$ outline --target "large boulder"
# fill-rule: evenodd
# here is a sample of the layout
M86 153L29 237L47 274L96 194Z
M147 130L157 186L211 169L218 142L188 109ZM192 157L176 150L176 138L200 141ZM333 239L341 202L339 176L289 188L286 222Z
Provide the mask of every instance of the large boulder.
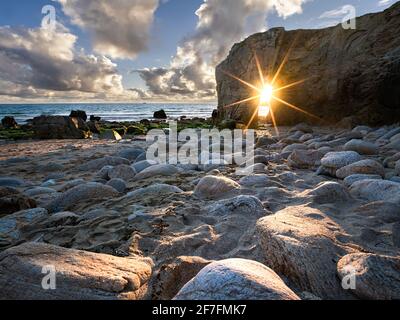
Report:
M0 254L0 299L13 300L137 300L145 298L148 282L152 273L151 261L123 258L63 248L46 244L34 243L27 243L20 246L9 249ZM43 288L42 284L51 284L51 271L55 272L54 289ZM50 280L46 282L46 274Z
M336 275L336 266L341 257L353 251L337 241L336 236L343 232L338 224L321 211L307 206L296 206L287 208L272 216L268 216L259 220L257 224L257 231L262 252L265 258L266 264L279 274L286 276L291 283L303 291L309 292L324 299L348 299L352 296L343 289Z
M333 28L286 31L282 28L275 28L263 33L255 34L232 48L228 57L217 68L216 72L218 99L218 108L221 118L238 120L244 123L248 123L258 105L257 99L226 108L227 106L255 95L253 91L229 75L231 74L256 85L259 81L259 74L253 53L257 53L262 69L276 71L291 47L292 49L278 79L278 83L283 85L306 79L305 82L291 89L280 92L280 98L302 108L308 113L299 112L275 100L273 106L275 118L279 125L299 123L305 121L319 121L307 114L313 114L328 123L335 123L343 118L350 116L356 117L359 122L369 124L394 123L400 120L400 75L400 63L398 57L398 41L397 32L400 28L400 3L396 3L392 7L381 13L371 14L358 18L356 29L344 29L341 24Z
M70 117L73 118L78 118L84 121L85 122L87 121L88 117L85 111L79 110L73 110L72 112L71 110Z
M164 110L160 110L155 112L154 113L153 118L156 119L158 119L163 120L168 118L166 112Z
M338 273L341 279L353 276L355 280L355 285L354 292L360 299L377 300L400 300L400 259L391 257L371 254L360 253L356 254L350 254L341 259L338 264Z
M82 119L78 118L74 118L62 116L41 116L33 119L32 128L34 132L36 137L40 139L86 139L91 137L91 133L87 125Z
M183 287L174 299L177 300L301 300L282 280L275 272L259 262L241 259L230 259L211 263L207 266L193 279Z
M2 126L7 129L13 129L18 127L18 124L14 118L14 117L5 116L1 121Z

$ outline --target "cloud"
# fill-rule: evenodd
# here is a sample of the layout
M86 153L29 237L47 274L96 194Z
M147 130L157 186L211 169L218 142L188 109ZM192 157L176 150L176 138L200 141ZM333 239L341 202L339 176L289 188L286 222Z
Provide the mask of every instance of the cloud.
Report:
M324 12L319 18L320 19L333 19L340 18L348 14L349 14L354 7L353 7L349 5L345 5L336 9Z
M194 99L215 98L215 68L226 56L233 44L256 32L265 31L267 15L272 9L280 16L285 18L291 15L302 12L302 4L308 0L209 0L205 0L196 12L198 19L197 27L195 33L183 40L167 68L147 68L136 71L145 82L151 94L165 96L174 96Z
M150 36L150 31L154 17L155 10L158 8L159 0L61 0L57 0L62 6L64 13L70 17L73 24L77 25L91 34L93 43L94 50L98 53L106 55L115 58L135 58L139 52L146 51Z
M119 95L123 93L122 78L117 71L117 67L111 60L104 56L88 55L82 50L76 50L75 45L77 38L59 23L54 31L44 28L26 28L0 27L0 96L19 96L25 98L64 96L76 97L84 95L93 97L97 95Z
M391 0L381 0L378 2L378 6L384 6L388 5L393 1Z

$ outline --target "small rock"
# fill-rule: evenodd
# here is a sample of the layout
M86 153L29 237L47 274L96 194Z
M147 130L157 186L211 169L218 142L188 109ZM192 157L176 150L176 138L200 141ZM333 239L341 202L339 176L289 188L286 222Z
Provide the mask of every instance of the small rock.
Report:
M132 168L136 171L134 172L139 173L146 169L150 167L159 164L155 161L151 160L142 160L144 161L137 162L132 165Z
M316 166L320 165L321 160L323 156L322 152L311 150L296 150L289 156L288 161L288 165L293 168L304 169L314 168Z
M217 199L222 197L229 193L234 191L240 189L240 185L234 181L228 178L224 177L206 176L200 180L196 187L194 191L194 196L203 199Z
M9 246L16 241L19 241L21 236L20 229L25 226L28 226L38 221L45 219L49 217L47 210L42 208L37 208L33 209L23 210L4 217L0 219L0 233Z
M385 171L383 166L378 162L374 160L363 160L361 161L353 163L338 170L337 169L336 175L339 179L343 179L349 176L356 174L365 174L378 175L382 177L385 177Z
M344 152L331 152L327 154L322 158L321 162L322 166L329 168L332 168L337 170L341 168L351 164L362 160L362 156L356 152L352 151L346 151Z
M134 180L137 181L147 179L158 176L171 176L176 175L179 171L176 166L171 165L167 164L160 164L152 166L151 166L145 169L135 176Z
M166 112L163 110L158 110L160 111L156 111L153 116L154 119L157 119L164 120L168 118Z
M172 264L164 265L160 268L160 271L154 284L153 295L158 300L172 300L182 287L198 274L201 270L212 262L199 257L191 257L183 256L177 258Z
M360 299L373 300L400 300L400 259L398 258L372 254L360 253L356 253L345 256L338 262L338 273L340 278L343 279L350 274L355 276L356 282L356 286L353 291Z
M123 164L129 165L130 161L124 158L107 156L107 157L102 158L93 160L86 163L78 168L82 171L96 171L101 169L106 166L115 166Z
M351 194L355 197L358 197L370 201L387 201L396 203L400 203L400 184L393 182L385 180L363 180L353 184L350 190Z
M73 188L64 193L59 196L46 207L50 212L55 213L68 210L77 204L90 201L97 200L112 198L118 196L119 194L114 188L97 183L87 183Z
M39 195L55 193L57 191L51 188L40 187L36 187L28 190L24 192L25 195L29 197L39 196Z
M344 182L347 187L350 187L356 182L369 179L380 180L382 180L382 177L379 175L358 174L357 174L354 174L349 176L344 179Z
M8 215L22 210L34 208L36 207L36 201L27 196L12 188L6 187L0 187L0 215Z
M307 146L303 144L291 144L283 149L281 153L283 154L287 153L291 152L290 153L296 150L307 150Z
M115 179L115 178L108 181L107 185L112 187L118 191L120 193L124 193L127 187L125 181L121 179Z
M314 197L314 201L321 204L340 202L344 202L349 200L350 196L346 188L340 184L335 182L323 182L313 190L305 193Z
M265 216L265 210L262 203L258 198L251 196L245 196L241 195L231 199L223 200L217 202L205 208L204 212L212 216L220 216L218 217L238 214L239 215L250 216L254 215L260 217Z
M114 130L107 130L103 132L98 137L102 140L112 140L117 141L122 140L122 138L120 134Z
M135 170L130 166L128 165L119 165L115 167L114 167L108 171L108 175L109 179L121 179L127 182L128 182L134 179L136 174Z
M360 140L351 140L344 146L345 151L354 151L362 155L374 155L378 154L379 150L378 146L372 143L366 141Z
M174 299L177 300L301 300L291 289L290 290L278 275L272 270L258 262L241 259L231 259L211 263L206 267L193 279L183 287Z
M265 174L254 174L256 175L252 175L246 176L240 179L239 183L241 186L248 187L266 187L269 182L270 182L270 178Z
M145 150L142 148L128 148L130 149L125 149L121 151L118 155L119 157L124 158L125 158L131 161L135 161L138 157L144 153L145 153Z

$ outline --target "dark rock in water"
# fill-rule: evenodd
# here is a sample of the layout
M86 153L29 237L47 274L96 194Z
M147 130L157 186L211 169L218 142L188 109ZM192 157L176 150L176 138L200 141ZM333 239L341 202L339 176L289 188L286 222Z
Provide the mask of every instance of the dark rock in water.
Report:
M166 112L163 110L159 110L161 111L156 111L154 114L153 118L158 119L166 119L168 118Z
M36 208L36 201L22 194L18 191L12 188L4 187L0 187L0 216L12 214L19 211L34 208Z
M79 118L75 118L60 116L41 116L33 119L33 130L37 138L44 139L86 139L91 137L91 134L89 128L83 120Z
M86 112L81 110L73 110L75 111L71 111L70 117L75 118L79 118L86 122L88 118Z
M17 128L18 126L18 122L17 124L16 120L12 117L7 116L3 118L1 122L3 127L7 129Z
M91 115L90 117L90 121L97 122L101 121L101 117L96 117L98 116Z
M390 8L380 13L366 15L357 19L357 30L345 29L340 25L330 28L315 30L300 30L286 31L282 28L275 28L263 33L259 33L234 46L226 60L218 66L216 72L219 110L225 119L232 119L247 123L251 118L258 105L257 99L252 102L247 102L228 108L223 107L250 97L254 94L249 88L227 74L231 73L250 83L258 83L259 75L253 52L257 54L263 69L276 71L291 47L292 48L287 61L279 76L279 82L283 85L306 79L304 83L292 88L280 92L280 98L317 116L325 123L334 124L346 117L356 117L348 120L346 125L353 126L358 122L372 125L398 122L400 118L400 80L399 39L397 32L400 28L400 3L396 3ZM275 101L273 105L275 118L279 125L290 125L302 122L319 122L318 120Z
M89 121L91 122L87 122L87 125L91 132L94 133L99 134L100 132L100 128L99 124L95 121Z

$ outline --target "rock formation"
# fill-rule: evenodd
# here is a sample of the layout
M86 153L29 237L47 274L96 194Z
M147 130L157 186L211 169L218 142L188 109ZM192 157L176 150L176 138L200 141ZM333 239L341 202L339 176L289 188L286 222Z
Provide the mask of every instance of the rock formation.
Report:
M228 75L229 73L255 85L260 86L260 79L256 64L255 54L257 55L264 72L269 78L273 77L288 51L288 59L278 78L276 86L282 86L302 80L307 80L303 83L278 93L279 98L289 102L320 118L320 120L294 110L276 101L272 106L278 124L283 125L309 121L327 123L335 123L347 117L346 123L381 124L396 123L400 118L400 39L396 33L400 28L400 3L397 3L382 13L370 14L357 18L357 28L345 30L341 24L335 27L317 30L300 30L286 31L282 28L275 28L263 33L256 34L233 47L227 59L218 66L216 72L219 112L220 118L238 120L245 123L249 121L258 104L258 99L231 107L224 107L254 95L255 91Z

